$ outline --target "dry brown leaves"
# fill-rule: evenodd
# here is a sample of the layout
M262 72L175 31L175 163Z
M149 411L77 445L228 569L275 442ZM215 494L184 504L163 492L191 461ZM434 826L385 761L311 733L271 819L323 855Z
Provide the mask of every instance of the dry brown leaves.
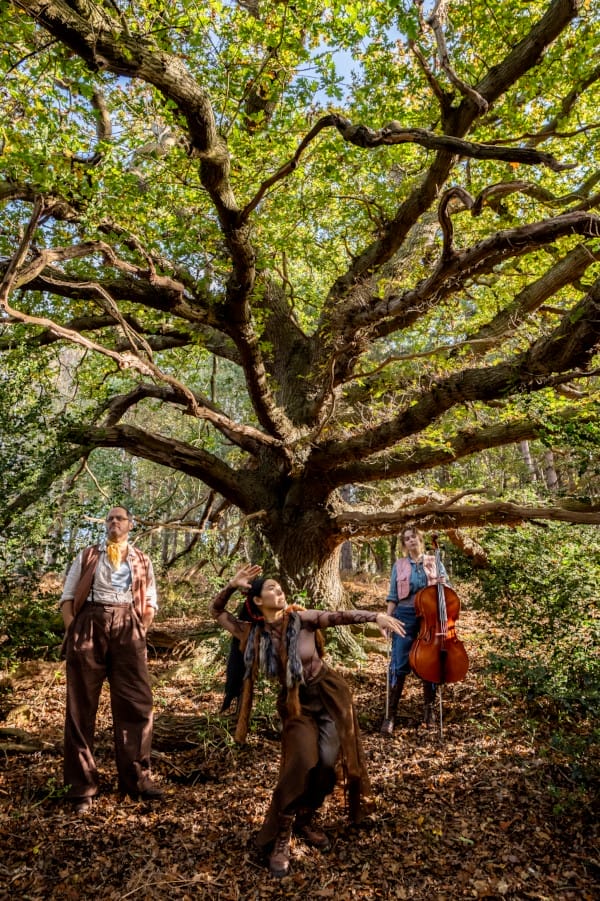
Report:
M460 899L534 899L538 901L591 901L598 898L598 834L589 789L571 785L578 803L557 812L557 788L565 789L565 774L550 748L529 725L523 705L504 695L500 684L484 674L484 654L494 630L475 613L462 611L459 627L468 648L472 667L465 682L444 689L444 738L419 726L420 690L416 679L408 680L399 727L390 739L377 734L384 701L385 655L372 654L361 668L344 670L356 696L376 802L373 814L359 827L348 827L341 790L336 792L323 810L323 822L332 837L332 850L324 855L295 840L291 873L282 880L272 879L252 848L252 835L259 826L277 776L279 744L271 723L259 719L246 747L236 748L227 737L232 721L218 717L219 690L198 696L195 681L164 657L151 661L157 714L180 720L181 734L186 735L186 724L206 723L196 745L183 741L174 749L157 748L155 772L168 797L161 807L120 800L116 792L107 696L103 695L98 723L97 753L102 790L90 816L76 819L60 801L61 763L60 748L65 689L62 664L31 664L15 679L4 725L35 733L43 748L29 754L6 754L0 764L0 829L3 851L0 861L0 897L50 901L158 901L206 898L224 901L295 898L364 901L389 898L446 901ZM380 605L386 586L355 585L364 598L362 606Z

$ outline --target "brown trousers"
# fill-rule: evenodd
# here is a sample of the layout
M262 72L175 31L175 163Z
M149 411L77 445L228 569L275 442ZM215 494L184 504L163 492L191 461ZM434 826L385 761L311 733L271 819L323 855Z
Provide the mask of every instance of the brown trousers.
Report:
M349 687L341 675L323 663L321 671L310 686L300 686L301 714L295 718L289 716L281 696L278 710L283 720L282 751L278 781L262 826L254 839L258 847L264 848L272 842L278 834L280 816L292 813L302 808L317 810L336 785L336 756L347 788L349 815L351 820L358 824L370 808L371 787L365 764L357 718Z
M96 717L103 682L106 678L109 684L119 791L136 795L150 785L150 763L152 732L152 696L147 664L145 634L140 618L131 605L115 606L85 603L67 631L64 646L66 662L67 692L64 744L64 781L69 798L93 797L98 791L98 774L93 752Z

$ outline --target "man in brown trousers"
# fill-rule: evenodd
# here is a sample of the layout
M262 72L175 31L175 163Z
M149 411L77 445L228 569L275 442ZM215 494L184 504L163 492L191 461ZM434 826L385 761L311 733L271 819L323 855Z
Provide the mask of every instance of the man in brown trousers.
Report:
M67 690L64 749L64 779L68 799L78 814L88 814L98 790L98 774L93 753L96 716L103 682L106 678L109 684L116 759L120 792L135 799L160 800L164 793L152 783L150 772L152 729L152 697L146 656L146 633L153 619L157 604L157 594L152 564L148 556L127 542L133 523L127 508L116 506L109 511L106 518L107 543L88 547L79 553L68 571L60 603L66 631L64 645L66 664Z

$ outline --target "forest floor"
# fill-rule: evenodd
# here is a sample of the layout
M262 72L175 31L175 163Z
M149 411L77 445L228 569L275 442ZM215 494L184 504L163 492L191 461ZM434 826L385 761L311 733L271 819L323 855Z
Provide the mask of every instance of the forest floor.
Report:
M458 631L469 652L470 668L466 681L444 688L444 733L420 726L421 696L416 678L408 679L398 727L391 738L378 733L385 697L386 641L357 667L336 666L349 680L358 708L375 802L373 813L359 827L347 825L343 793L338 788L325 805L322 820L332 839L332 850L323 854L294 839L291 872L282 880L273 879L253 850L252 837L262 821L277 774L279 743L271 704L259 697L249 742L241 748L231 741L232 717L219 715L223 667L171 653L150 655L156 713L154 774L166 793L163 804L122 801L116 791L107 687L99 711L96 750L102 789L88 817L77 817L61 798L61 748L65 690L64 663L27 662L0 684L0 728L24 731L13 747L5 740L0 765L0 898L110 901L207 898L222 901L265 899L405 899L443 901L468 898L591 901L599 898L600 853L597 818L589 780L581 784L572 766L540 725L534 726L521 699L510 696L501 678L486 671L486 654L499 627L463 602ZM353 585L356 606L380 610L388 582L367 580ZM184 637L202 618L161 621L160 627ZM29 739L34 750L23 751L22 743Z

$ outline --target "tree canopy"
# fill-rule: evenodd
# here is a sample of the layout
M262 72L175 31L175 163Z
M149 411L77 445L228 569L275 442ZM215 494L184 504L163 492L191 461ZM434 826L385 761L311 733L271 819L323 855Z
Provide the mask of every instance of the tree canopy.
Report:
M336 567L339 548L347 538L393 534L407 522L453 532L487 524L547 520L600 523L600 497L589 474L599 443L600 244L598 106L599 11L593 0L433 2L212 0L206 3L109 0L15 0L2 6L1 96L0 341L4 467L0 518L5 527L102 448L114 448L198 479L256 523L291 580L312 574L322 588ZM484 485L470 467L477 454L530 441L574 456L569 479L554 496L529 495L492 474Z

